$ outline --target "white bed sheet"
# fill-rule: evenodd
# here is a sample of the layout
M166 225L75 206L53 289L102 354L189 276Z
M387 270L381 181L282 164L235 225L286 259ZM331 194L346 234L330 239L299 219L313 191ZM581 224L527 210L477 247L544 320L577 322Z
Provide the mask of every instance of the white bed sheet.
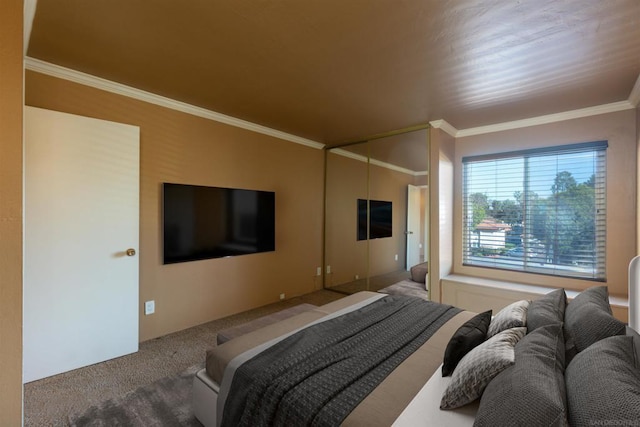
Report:
M451 382L451 377L442 377L441 365L391 426L397 427L437 426L460 427L473 426L476 413L480 402L476 401L461 408L453 410L443 410L439 409L441 398L447 386Z

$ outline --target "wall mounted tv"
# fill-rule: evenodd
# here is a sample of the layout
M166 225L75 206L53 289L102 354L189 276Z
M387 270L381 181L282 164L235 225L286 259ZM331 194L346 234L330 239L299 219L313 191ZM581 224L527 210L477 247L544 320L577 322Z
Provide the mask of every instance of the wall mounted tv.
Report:
M163 210L163 260L165 264L274 251L275 247L275 192L164 183L162 200Z
M392 237L392 202L375 200L368 200L370 209L369 220L369 239L374 239ZM357 240L367 240L367 199L357 199L358 215L358 233Z

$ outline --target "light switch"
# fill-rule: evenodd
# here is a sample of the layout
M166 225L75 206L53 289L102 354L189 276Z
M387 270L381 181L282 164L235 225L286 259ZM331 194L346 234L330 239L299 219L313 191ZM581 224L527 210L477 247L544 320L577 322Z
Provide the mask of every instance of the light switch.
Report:
M145 315L155 314L155 300L145 301Z

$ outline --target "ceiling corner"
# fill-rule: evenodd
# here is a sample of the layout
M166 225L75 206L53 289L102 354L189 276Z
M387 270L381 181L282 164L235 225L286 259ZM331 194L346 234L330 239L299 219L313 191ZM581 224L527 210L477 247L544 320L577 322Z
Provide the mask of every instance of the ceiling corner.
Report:
M453 137L457 137L458 130L450 124L444 120L442 119L438 119L440 120L435 120L428 123L434 128L438 128L442 130L448 134Z
M33 20L35 15L37 4L37 0L24 0L24 24L23 31L24 29L23 42L23 54L26 56L28 50L30 37L31 35Z

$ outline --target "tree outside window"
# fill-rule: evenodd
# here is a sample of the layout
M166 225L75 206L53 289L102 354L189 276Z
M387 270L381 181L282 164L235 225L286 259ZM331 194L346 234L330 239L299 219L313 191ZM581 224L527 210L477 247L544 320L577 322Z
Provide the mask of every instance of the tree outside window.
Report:
M606 201L605 197L606 159L606 141L542 149L467 158L463 159L464 171L464 246L463 261L465 265L523 271L534 273L605 280Z

